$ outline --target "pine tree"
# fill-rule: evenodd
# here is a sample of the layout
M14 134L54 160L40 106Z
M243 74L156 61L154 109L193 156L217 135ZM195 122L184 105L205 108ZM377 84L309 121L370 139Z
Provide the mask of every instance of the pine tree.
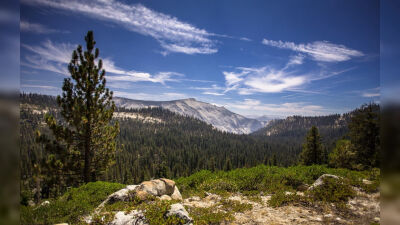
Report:
M331 167L342 168L353 169L354 165L355 156L355 152L352 150L352 146L350 141L348 140L339 140L336 142L336 146L329 156L329 164Z
M224 170L224 171L228 171L232 170L232 165L230 159L229 158L225 161Z
M94 40L92 31L89 31L85 37L86 45L86 51L83 51L80 45L73 51L71 60L68 67L71 78L64 79L62 96L57 96L57 103L61 111L62 121L57 121L53 115L46 115L46 122L55 138L52 142L45 135L39 138L51 152L50 156L56 160L58 166L69 173L77 174L79 180L85 182L96 181L99 175L103 173L107 167L111 165L115 157L116 143L116 137L119 132L119 123L111 124L112 116L116 106L112 100L113 93L106 86L105 71L102 67L102 60L98 59L99 55L99 49L94 47L96 43Z
M323 147L321 143L321 138L319 134L318 130L314 125L309 131L306 138L305 142L303 145L303 149L300 155L300 163L304 165L322 164L324 161Z
M349 136L355 152L356 154L356 161L358 169L363 169L373 167L379 167L380 140L380 109L378 105L372 103L370 104L361 106L360 108L356 110L349 124Z

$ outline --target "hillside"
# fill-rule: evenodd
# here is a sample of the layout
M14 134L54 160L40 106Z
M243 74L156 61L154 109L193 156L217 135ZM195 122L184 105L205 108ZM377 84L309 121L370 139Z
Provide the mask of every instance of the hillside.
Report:
M276 159L280 165L287 166L296 163L300 149L294 149L290 146L276 142L269 141L255 136L233 134L219 131L203 121L193 118L179 115L163 108L125 109L121 108L113 115L120 123L120 134L117 139L119 144L115 163L102 178L104 180L123 183L137 183L143 180L167 175L172 178L189 175L202 169L215 170L222 170L228 165L232 168L237 168L255 166L261 163L272 163L272 159ZM46 154L42 147L35 142L35 131L39 130L45 134L47 130L43 117L45 113L51 113L59 117L54 97L39 95L21 95L20 119L21 147L21 179L25 189L33 189L35 184L32 177L34 174L33 165L44 161ZM46 189L48 195L52 193ZM57 179L51 181L56 183ZM49 176L49 180L54 179Z
M192 98L172 101L149 101L135 100L123 98L115 98L114 100L117 106L120 107L130 109L135 109L151 107L160 107L181 115L193 117L212 125L219 130L239 134L248 134L263 127L264 123L254 119L250 119L230 111L223 107L219 107L205 102L198 101Z
M269 140L273 140L291 143L295 145L301 144L304 140L304 138L312 126L316 126L320 133L323 141L328 147L332 147L335 141L341 138L346 134L348 130L347 126L351 119L352 112L339 115L341 114L336 114L324 116L305 117L303 116L291 116L284 119L279 119L271 120L265 127L258 130L252 133L252 135L257 136L262 136Z

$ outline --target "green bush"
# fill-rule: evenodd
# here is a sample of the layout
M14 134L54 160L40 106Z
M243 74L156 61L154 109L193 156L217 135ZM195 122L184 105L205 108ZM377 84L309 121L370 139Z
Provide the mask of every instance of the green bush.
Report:
M220 224L225 221L233 221L234 217L232 216L231 212L227 212L217 211L216 212L215 207L204 208L200 207L199 208L193 207L187 207L187 209L190 215L193 219L195 225L215 225Z
M356 196L356 193L350 185L345 179L337 179L330 177L325 177L323 180L323 184L307 192L315 200L319 201L335 203L340 202L347 202L349 198L352 198Z
M50 205L31 207L25 206L21 206L21 224L52 224L66 222L75 224L78 223L80 218L93 210L112 193L125 187L126 185L115 183L101 182L99 181L86 184L80 187L71 189L58 199L50 200Z

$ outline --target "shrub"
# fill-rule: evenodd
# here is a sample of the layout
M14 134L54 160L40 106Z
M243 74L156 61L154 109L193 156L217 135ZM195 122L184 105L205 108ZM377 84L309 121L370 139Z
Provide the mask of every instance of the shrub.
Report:
M216 211L214 207L205 208L187 207L187 209L190 215L193 219L195 225L211 225L216 224L214 225L220 224L225 221L230 221L234 220L234 218L230 212L228 212Z
M88 183L77 188L73 188L65 193L64 195L57 199L51 200L49 205L36 207L27 207L25 206L21 207L21 224L54 224L63 222L74 223L72 224L78 223L80 218L93 210L112 193L125 187L126 185L115 183L101 182L96 182Z
M308 194L315 200L319 201L336 203L341 202L347 202L348 199L356 196L356 193L345 179L337 179L330 177L325 177L323 180L323 184L309 191Z

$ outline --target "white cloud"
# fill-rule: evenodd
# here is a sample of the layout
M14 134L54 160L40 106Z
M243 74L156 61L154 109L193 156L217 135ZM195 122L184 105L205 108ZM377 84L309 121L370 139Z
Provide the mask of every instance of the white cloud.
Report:
M309 104L304 102L290 102L279 104L265 104L258 100L252 99L246 99L242 101L235 101L237 102L222 104L227 108L242 114L247 115L245 114L260 115L258 116L265 115L276 115L285 116L298 115L309 116L324 115L329 114L334 112L323 107L318 105Z
M295 76L281 70L277 70L267 67L253 68L239 67L235 69L239 72L223 72L226 82L226 88L225 92L237 90L239 94L244 95L249 95L255 93L277 93L290 90L294 88L299 87L307 82L306 76Z
M292 50L293 51L300 52L309 55L312 59L316 61L329 62L338 62L350 60L352 58L361 56L365 55L363 53L357 50L351 49L343 45L334 44L326 41L316 41L311 43L303 44L297 44L293 42L284 42L280 40L278 41L263 39L262 42L263 44L279 48Z
M21 20L20 23L20 30L23 32L31 32L41 34L60 33L69 33L68 31L64 31L48 28L45 26L41 24L33 23L29 23L31 22Z
M180 99L188 98L188 96L182 93L169 92L157 94L141 93L134 93L128 92L114 91L114 96L121 97L123 97L131 99L143 100L162 101L166 101Z
M46 6L59 9L71 11L89 16L93 18L113 22L122 25L128 30L152 37L158 41L165 50L164 54L171 52L176 52L188 54L209 54L216 53L218 50L215 45L215 41L211 40L209 36L215 36L215 34L207 32L206 30L198 28L191 24L183 22L172 16L157 12L140 4L127 4L123 2L119 2L114 0L90 0L86 1L72 0L68 1L56 0L22 0L21 2L26 4Z
M54 43L48 40L37 46L32 46L24 44L20 45L32 53L25 56L24 60L21 61L21 65L37 69L50 71L65 75L69 75L67 68L67 65L70 61L72 53L77 45L61 43ZM113 82L120 82L124 81L133 82L138 82L142 81L165 84L168 81L176 81L175 77L182 77L183 74L172 72L160 72L153 74L131 70L127 70L119 67L109 58L105 58L103 61L103 67L107 73L107 80Z
M380 97L380 87L376 87L378 88L374 88L363 91L361 94L362 97L369 98Z
M286 66L287 67L294 65L299 65L303 64L305 56L301 54L299 54L297 55L291 56L290 60L289 61Z
M222 96L226 94L223 93L213 92L205 91L207 92L203 92L201 93L207 95Z
M21 84L21 88L28 88L41 89L56 90L62 90L60 89L62 88L58 87L43 85L39 85L25 84Z

